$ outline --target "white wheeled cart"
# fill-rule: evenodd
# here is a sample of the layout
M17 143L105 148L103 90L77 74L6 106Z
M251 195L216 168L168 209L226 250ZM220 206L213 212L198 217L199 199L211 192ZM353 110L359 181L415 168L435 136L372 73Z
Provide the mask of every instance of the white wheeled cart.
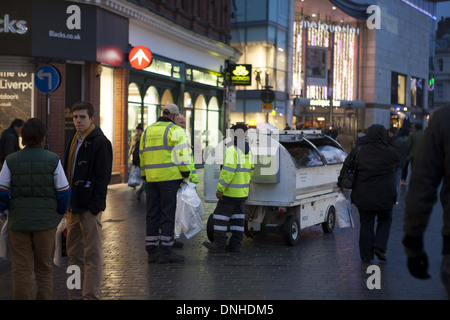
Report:
M287 244L292 246L298 243L301 229L320 224L326 233L333 232L336 221L335 202L338 194L336 184L339 173L346 156L345 151L336 141L318 131L286 130L276 131L249 129L248 134L248 140L255 159L255 170L250 184L249 195L245 203L245 234L250 237L260 232L282 232ZM223 162L223 156L226 146L232 141L228 139L220 143L211 153L205 162L204 171L204 186L206 202L218 202L215 193L220 173L220 166ZM207 223L207 233L209 240L213 242L213 219L211 214Z

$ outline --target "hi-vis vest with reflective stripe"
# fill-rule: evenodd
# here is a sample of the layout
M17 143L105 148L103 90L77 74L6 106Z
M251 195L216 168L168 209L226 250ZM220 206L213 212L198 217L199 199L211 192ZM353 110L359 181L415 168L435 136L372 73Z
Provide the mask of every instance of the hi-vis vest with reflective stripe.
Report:
M140 141L139 153L140 155L141 175L146 177L147 182L167 181L181 179L183 178L180 172L190 172L190 151L188 148L186 136L182 128L171 122L158 121L148 127L144 132Z
M253 162L253 156L250 150L246 155L245 153L236 146L231 146L225 151L224 162L221 172L217 189L219 191L225 196L236 198L241 198L248 197L250 180L253 174L254 165Z

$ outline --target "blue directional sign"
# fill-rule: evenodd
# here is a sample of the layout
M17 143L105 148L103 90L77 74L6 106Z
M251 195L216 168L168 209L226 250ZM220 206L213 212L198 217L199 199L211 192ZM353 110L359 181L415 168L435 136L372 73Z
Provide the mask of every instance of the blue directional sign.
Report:
M40 92L45 93L50 93L54 91L59 86L60 82L60 77L59 73L57 69L49 65L45 65L36 70L34 78L35 86Z

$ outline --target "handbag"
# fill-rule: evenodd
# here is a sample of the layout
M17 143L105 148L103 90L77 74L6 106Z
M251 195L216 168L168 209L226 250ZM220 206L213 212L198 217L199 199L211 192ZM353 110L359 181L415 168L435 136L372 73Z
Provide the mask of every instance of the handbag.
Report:
M342 187L346 189L352 189L354 185L354 183L356 179L357 156L359 152L360 148L359 146L356 151L352 157L351 158L347 169L344 173L342 179Z

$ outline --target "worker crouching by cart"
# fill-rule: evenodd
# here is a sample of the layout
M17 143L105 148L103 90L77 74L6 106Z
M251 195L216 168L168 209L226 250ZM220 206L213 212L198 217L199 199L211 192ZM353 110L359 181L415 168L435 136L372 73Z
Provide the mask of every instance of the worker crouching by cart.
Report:
M244 124L237 124L231 127L231 133L234 139L233 145L227 148L225 152L224 161L216 191L216 195L219 201L213 214L214 243L206 241L202 244L207 248L210 253L227 252L240 252L241 244L243 238L245 221L244 203L248 196L249 192L249 186L254 167L252 154L248 143L245 139L248 127ZM231 237L227 246L227 235L228 225L230 225Z

